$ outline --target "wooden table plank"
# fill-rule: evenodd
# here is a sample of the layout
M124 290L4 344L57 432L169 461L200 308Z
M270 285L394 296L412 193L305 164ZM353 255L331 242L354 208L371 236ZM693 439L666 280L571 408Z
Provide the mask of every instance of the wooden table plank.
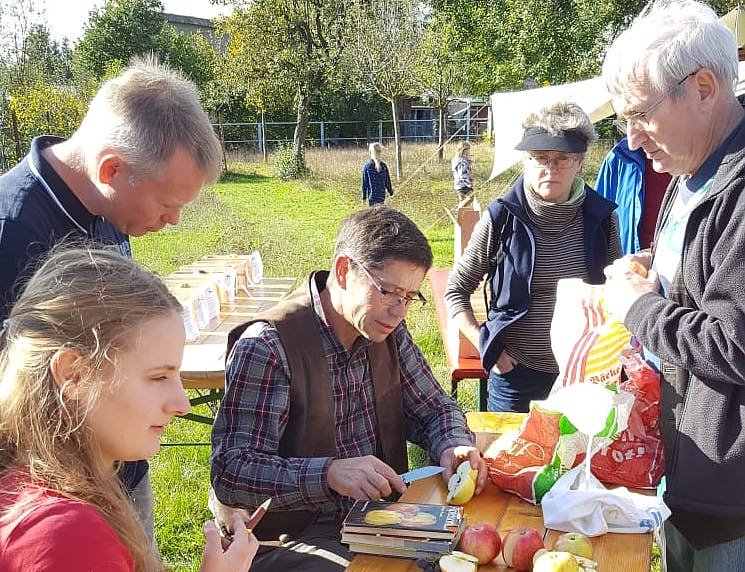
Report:
M547 545L551 546L558 532L545 529L540 507L531 504L514 495L503 492L489 481L484 491L465 505L465 511L470 523L487 522L495 525L502 536L511 528L518 526L530 526L543 533ZM594 558L598 563L598 572L649 572L651 565L652 534L615 534L611 533L592 539ZM501 433L519 427L524 414L477 413L468 413L469 425L475 430L478 442L482 447L487 446ZM413 560L369 555L356 555L348 569L353 572L415 572L420 570ZM439 475L414 483L401 498L402 502L445 504L446 486ZM505 565L501 555L491 564L478 567L479 572L486 572L512 570ZM477 429L490 429L484 432Z

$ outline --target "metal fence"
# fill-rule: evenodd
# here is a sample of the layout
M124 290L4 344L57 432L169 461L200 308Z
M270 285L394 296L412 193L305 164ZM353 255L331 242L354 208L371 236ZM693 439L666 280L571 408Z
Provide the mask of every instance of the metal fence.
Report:
M364 146L373 141L389 143L394 140L393 120L381 120L372 121L313 121L309 123L306 139L306 147ZM296 122L243 122L214 124L218 136L224 141L226 151L263 152L262 141L266 141L267 150L272 152L278 145L292 142ZM468 118L450 117L447 121L447 137L454 136L458 139L474 140L491 134L488 118ZM408 119L400 120L401 140L405 142L436 142L438 138L438 123L436 119ZM7 170L16 163L16 145L8 130L0 129L0 172ZM28 144L21 141L22 153L26 152Z
M389 142L394 140L394 131L392 119L372 121L315 121L309 123L306 143L306 147L363 146L372 141ZM215 128L228 150L263 151L262 141L266 141L267 150L272 150L278 146L292 141L296 122L246 122L217 124ZM438 125L436 120L400 120L401 132L401 140L405 142L421 142L438 141ZM480 139L484 133L490 134L486 117L467 121L449 119L447 127L448 134L457 134L458 139Z

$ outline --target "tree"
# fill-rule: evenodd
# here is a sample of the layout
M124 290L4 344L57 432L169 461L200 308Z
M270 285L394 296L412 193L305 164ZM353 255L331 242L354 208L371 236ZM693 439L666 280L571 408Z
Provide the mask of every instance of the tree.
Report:
M69 134L68 123L77 119L77 110L85 106L86 99L67 87L71 78L70 51L66 41L61 45L50 39L49 31L45 24L43 11L39 10L33 0L21 0L13 3L4 3L0 8L0 27L5 32L0 38L0 128L3 146L2 161L7 164L21 159L32 137L42 132ZM12 141L12 145L5 147L6 136ZM9 147L13 153L6 152ZM69 118L63 116L69 112Z
M164 23L158 35L157 42L157 53L163 63L181 71L184 75L193 81L198 87L203 88L215 78L215 67L218 56L216 49L202 34L185 34L167 23Z
M293 139L293 150L298 161L302 161L303 149L308 127L310 103L334 77L334 70L341 53L344 0L253 0L235 8L232 15L226 18L219 29L229 37L226 55L226 74L244 90L248 101L262 113L277 107L289 97L293 97L296 111L296 126Z
M432 0L432 5L437 15L451 22L454 32L453 47L468 62L467 73L472 95L487 95L497 90L524 89L527 83L553 84L584 79L599 74L603 55L609 43L646 4L646 0L607 0L603 2L592 0L477 0L466 3L449 0Z
M108 0L101 8L92 10L89 15L89 22L85 25L83 35L74 52L74 62L79 72L91 74L94 78L101 79L112 66L113 61L125 65L133 56L151 53L158 53L159 49L158 41L161 29L165 21L162 3L158 0Z
M415 73L420 60L425 15L422 11L423 5L416 0L352 0L348 18L349 39L346 54L346 70L361 91L373 91L390 103L394 128L396 177L399 181L402 177L400 135L400 104L403 96L416 95L421 92Z
M419 85L424 89L424 95L432 104L438 112L438 159L443 160L443 150L447 135L447 114L450 100L457 92L468 93L467 84L468 62L459 51L455 49L454 42L456 35L453 29L453 23L445 18L436 15L428 21L424 37L421 46L421 54L419 60L419 65L414 71Z

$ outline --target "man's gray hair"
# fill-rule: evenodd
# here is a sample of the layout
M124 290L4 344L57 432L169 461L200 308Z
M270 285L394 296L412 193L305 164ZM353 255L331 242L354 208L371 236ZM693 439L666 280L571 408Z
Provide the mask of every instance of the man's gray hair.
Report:
M101 87L91 102L87 113L74 137L79 138L87 153L108 147L118 150L137 177L157 178L163 166L178 148L182 148L196 163L208 183L216 181L220 176L222 151L221 146L208 117L200 104L197 87L179 73L159 63L153 56L145 58L138 57L118 76L108 80Z
M703 68L710 69L724 87L734 90L734 84L738 76L738 64L737 43L733 34L718 18L716 14L708 5L692 0L659 0L648 6L632 23L629 28L619 35L608 50L603 66L602 75L608 89L613 96L619 96L628 91L630 83L641 82L658 92L668 92L675 101L684 91L675 89L681 80Z
M427 239L415 223L401 212L383 205L377 205L372 207L359 210L346 217L342 223L335 242L334 257L346 256L368 268L381 268L389 261L404 261L415 265L427 271L432 267L433 255Z
M522 123L522 127L526 130L532 127L543 127L549 134L556 135L571 131L583 138L588 147L597 140L597 135L593 125L587 113L575 102L558 101L547 105L536 112L530 113Z

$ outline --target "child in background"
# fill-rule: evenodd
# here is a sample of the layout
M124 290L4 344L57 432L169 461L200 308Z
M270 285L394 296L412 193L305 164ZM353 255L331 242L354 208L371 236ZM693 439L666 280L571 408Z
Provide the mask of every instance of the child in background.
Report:
M163 430L173 416L187 413L190 405L180 381L179 371L185 340L181 305L155 275L113 250L86 248L54 250L28 283L0 330L0 547L0 569L6 572L88 570L103 572L166 570L150 543L133 507L115 474L118 462L151 457L158 451ZM214 523L204 524L206 543L201 572L246 572L259 545L237 516L231 524L236 537L224 552Z
M472 194L473 190L472 161L470 157L471 144L464 140L459 142L456 152L451 161L451 168L453 176L455 190L459 198L459 203L461 203Z
M380 143L375 142L369 145L370 158L363 167L362 172L362 201L368 200L369 205L379 204L384 203L386 190L393 197L391 181L387 165L381 159L383 147Z

